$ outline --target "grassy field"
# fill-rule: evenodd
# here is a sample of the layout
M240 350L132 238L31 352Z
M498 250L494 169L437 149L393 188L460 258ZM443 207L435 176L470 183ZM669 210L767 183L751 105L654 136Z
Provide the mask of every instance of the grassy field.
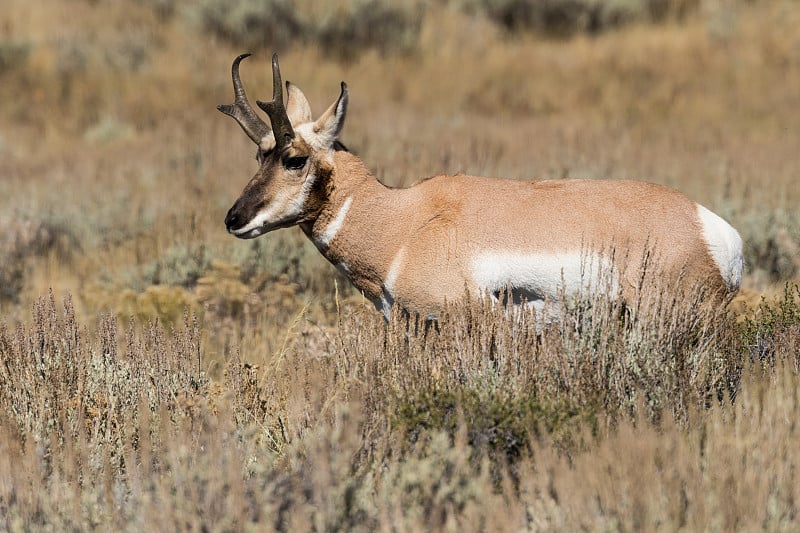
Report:
M519 12L511 25L505 11L525 2L332 2L326 9L309 2L246 2L5 0L0 21L0 529L264 530L794 530L800 511L800 405L800 5L790 0L753 2L631 1L623 12L588 6L585 13L545 24L549 12ZM727 309L709 309L664 293L641 316L622 315L615 303L599 298L570 306L565 323L538 336L531 320L467 301L452 306L437 332L410 336L400 316L387 323L293 227L249 242L227 235L223 216L256 168L251 142L214 106L230 101L230 61L247 47L256 53L241 70L251 98L268 99L271 51L280 51L283 75L303 88L318 114L337 96L339 80L347 80L352 96L343 140L386 184L400 186L443 171L521 178L640 178L676 187L727 218L744 237L747 263L742 295Z

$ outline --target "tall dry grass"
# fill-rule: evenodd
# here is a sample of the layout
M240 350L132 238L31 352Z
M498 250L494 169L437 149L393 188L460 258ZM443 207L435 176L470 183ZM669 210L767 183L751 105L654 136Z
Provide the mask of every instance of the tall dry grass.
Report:
M791 528L797 513L798 430L794 420L798 396L800 289L794 287L777 306L764 305L748 326L737 325L731 316L690 305L656 311L645 321L620 319L595 300L591 317L582 305L565 310L570 326L554 326L537 335L537 324L495 306L473 302L453 307L437 328L415 335L400 312L387 323L361 307L341 314L339 328L299 336L255 363L232 356L218 379L211 379L198 323L187 315L182 326L169 333L157 325L122 330L111 315L88 327L77 317L70 299L58 304L52 296L35 302L31 319L17 328L0 328L0 443L0 506L6 530L111 528L320 530L431 529L493 530L603 528ZM768 354L748 342L754 335L769 342Z
M339 79L346 79L354 92L344 139L386 183L398 186L437 172L460 172L517 177L637 177L674 186L726 216L744 235L749 266L745 285L760 292L797 276L800 229L797 213L797 101L800 85L795 29L799 15L791 2L772 2L754 6L736 4L704 10L683 23L633 27L595 37L580 35L565 41L521 35L509 39L491 20L440 4L427 9L413 54L385 56L368 51L343 65L300 43L281 55L287 77L301 84L318 111L335 97ZM228 65L236 53L177 14L166 16L146 5L51 2L46 9L29 9L25 2L11 0L2 15L2 46L9 46L9 65L1 72L0 126L0 220L4 228L0 266L3 312L23 315L26 305L49 288L74 293L77 307L90 313L102 309L175 321L187 304L201 311L206 300L196 292L199 279L216 277L213 261L239 267L245 293L265 298L265 279L272 285L286 269L300 302L286 314L294 316L310 296L321 296L325 315L331 314L334 272L301 237L284 231L252 246L232 240L220 228L225 211L255 168L248 142L214 106L229 99ZM247 64L242 72L254 98L271 83L264 50ZM58 239L30 240L29 233L58 229ZM153 284L170 287L154 295L146 291ZM61 242L74 252L66 259ZM63 26L65 18L82 22Z

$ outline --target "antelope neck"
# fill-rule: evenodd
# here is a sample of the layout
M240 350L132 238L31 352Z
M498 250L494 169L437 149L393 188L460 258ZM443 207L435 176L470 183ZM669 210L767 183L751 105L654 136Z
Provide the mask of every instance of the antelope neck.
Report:
M402 228L392 222L402 191L390 189L379 182L354 155L338 151L334 157L334 169L330 177L328 198L315 219L301 225L302 230L326 258L330 262L350 278L352 282L370 298L379 298L389 267L388 261L392 258Z

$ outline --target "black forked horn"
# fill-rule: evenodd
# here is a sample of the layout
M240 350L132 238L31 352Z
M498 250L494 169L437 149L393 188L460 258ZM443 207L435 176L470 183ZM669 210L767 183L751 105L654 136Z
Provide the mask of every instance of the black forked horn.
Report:
M250 105L246 96L244 87L240 78L239 69L240 62L251 55L250 53L245 53L236 57L232 65L232 77L235 96L235 100L233 104L218 105L217 109L225 114L234 118L251 140L258 145L264 136L270 132L270 127L258 116Z
M270 119L276 143L276 149L279 149L287 145L293 139L295 135L284 104L283 99L282 81L279 66L277 52L272 56L273 84L273 97L272 101L268 102L257 101L258 106L267 113Z

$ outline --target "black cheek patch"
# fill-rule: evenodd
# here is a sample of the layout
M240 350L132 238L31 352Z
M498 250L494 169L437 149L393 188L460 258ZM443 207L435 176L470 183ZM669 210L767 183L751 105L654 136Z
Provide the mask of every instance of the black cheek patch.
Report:
M312 186L307 203L308 208L306 210L307 215L304 220L309 220L315 218L322 207L329 199L333 189L333 179L332 181L333 168L326 164L321 164L315 169L310 171L316 173L316 178Z
M333 168L326 164L323 164L317 170L317 178L314 184L313 191L318 193L320 200L325 201L329 199L333 189L333 179L332 181Z

